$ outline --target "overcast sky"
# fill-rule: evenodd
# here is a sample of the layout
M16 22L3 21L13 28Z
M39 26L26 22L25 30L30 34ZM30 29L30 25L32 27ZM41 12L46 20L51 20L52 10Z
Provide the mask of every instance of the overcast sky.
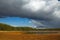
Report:
M46 28L60 28L60 1L56 0L0 0L0 18L13 17L20 17L30 19L29 21L30 21L36 26Z

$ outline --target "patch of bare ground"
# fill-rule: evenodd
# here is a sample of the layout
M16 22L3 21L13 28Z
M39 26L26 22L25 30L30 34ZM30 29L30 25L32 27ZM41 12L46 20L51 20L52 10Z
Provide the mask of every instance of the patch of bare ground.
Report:
M60 34L26 34L22 31L20 32L0 32L0 40L60 40Z

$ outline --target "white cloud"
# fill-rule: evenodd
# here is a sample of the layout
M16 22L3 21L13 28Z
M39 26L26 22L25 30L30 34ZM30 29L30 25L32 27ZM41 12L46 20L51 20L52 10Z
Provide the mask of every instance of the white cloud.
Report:
M34 12L39 10L43 8L46 4L46 2L45 1L35 0L31 0L29 1L24 5L23 6L24 9L29 10Z

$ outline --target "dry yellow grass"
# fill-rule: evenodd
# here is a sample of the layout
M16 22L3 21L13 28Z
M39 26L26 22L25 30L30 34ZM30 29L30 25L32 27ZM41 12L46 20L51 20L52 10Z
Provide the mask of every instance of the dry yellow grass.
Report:
M0 40L60 40L60 34L24 34L24 32L0 32Z

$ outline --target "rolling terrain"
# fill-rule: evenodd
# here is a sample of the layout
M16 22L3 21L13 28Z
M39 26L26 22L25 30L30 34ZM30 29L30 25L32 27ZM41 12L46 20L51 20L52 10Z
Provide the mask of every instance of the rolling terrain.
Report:
M39 29L28 27L13 27L9 25L3 24L0 23L0 40L60 40L60 28L50 29Z

